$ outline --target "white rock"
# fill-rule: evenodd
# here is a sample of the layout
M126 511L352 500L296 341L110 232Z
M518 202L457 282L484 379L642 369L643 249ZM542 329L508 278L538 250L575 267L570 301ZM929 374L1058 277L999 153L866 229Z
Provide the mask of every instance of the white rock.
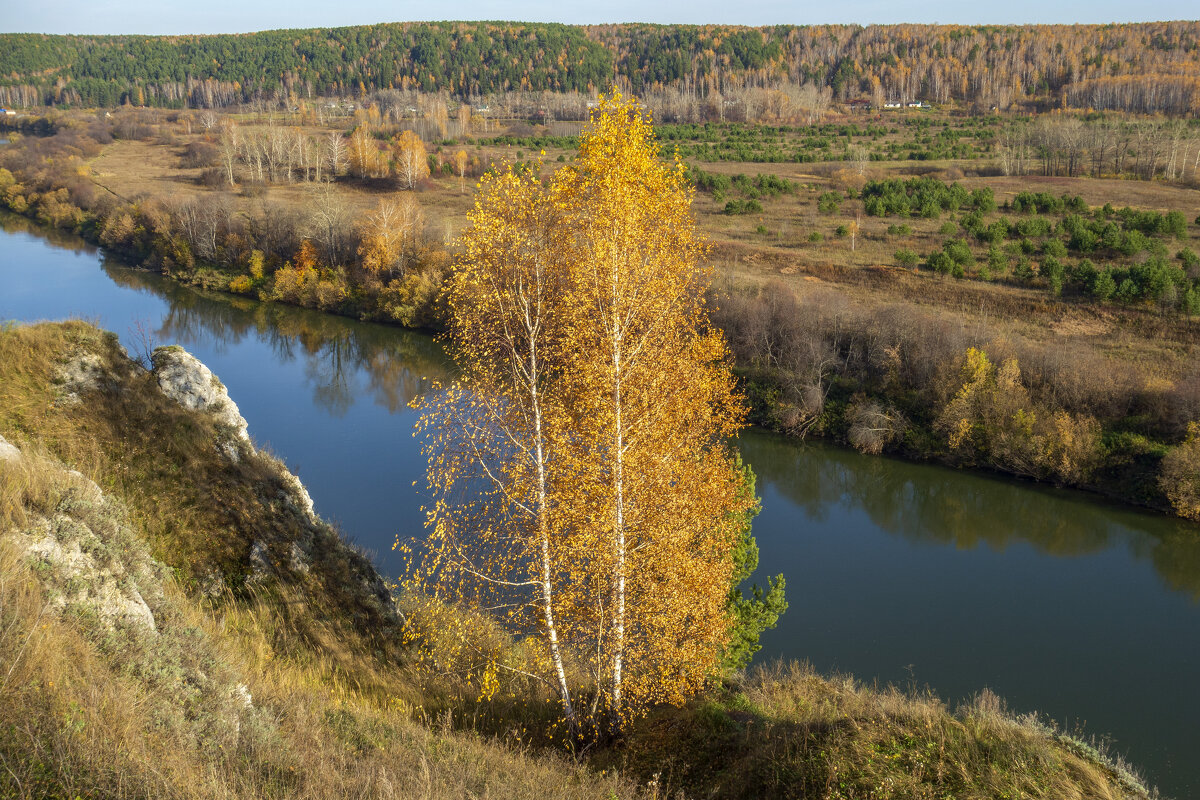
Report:
M289 565L293 571L307 574L310 568L309 559L303 548L297 542L292 542L290 546L289 561Z
M303 514L307 521L312 522L316 521L314 506L311 497L298 477L285 468L281 467L279 474L281 481L286 485L286 490L283 495L283 499Z
M273 567L267 543L259 539L252 543L249 559L254 579L259 580L263 579L272 571Z
M0 435L0 460L5 461L17 462L21 460L22 456L20 449L10 443Z
M62 395L61 401L69 405L81 403L81 396L95 390L106 377L106 371L101 357L93 353L83 353L69 360L59 371Z
M200 592L206 597L213 599L223 596L227 589L227 585L221 573L210 567L201 577L199 581Z
M71 591L56 596L52 604L60 610L70 605L89 606L109 627L122 623L147 632L157 632L153 612L140 593L129 581L119 581L110 570L100 567L91 554L83 551L80 546L80 537L73 535L62 537L62 530L88 531L83 526L61 515L52 527L50 521L42 520L25 535L27 555L51 567L55 577L54 583L64 587L72 587Z
M231 429L237 440L249 446L248 425L224 386L204 364L180 347L159 347L152 355L153 370L161 391L187 409L203 411L213 414L219 423Z

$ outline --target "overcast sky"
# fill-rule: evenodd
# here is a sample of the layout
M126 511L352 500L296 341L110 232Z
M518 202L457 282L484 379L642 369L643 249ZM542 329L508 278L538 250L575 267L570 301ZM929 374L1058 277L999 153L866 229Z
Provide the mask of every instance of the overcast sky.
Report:
M0 0L0 31L103 34L120 33L161 34L239 32L284 28L326 27L383 22L437 19L546 21L579 24L617 22L764 24L875 23L1087 23L1196 19L1200 12L1198 0L1148 0L1136 3L1112 0L1049 2L1042 0L1014 0L984 3L949 0L909 3L886 0L844 0L824 3L775 0L667 0L663 2L616 0L605 3L570 3L559 0L461 0L455 3L367 0L146 0Z

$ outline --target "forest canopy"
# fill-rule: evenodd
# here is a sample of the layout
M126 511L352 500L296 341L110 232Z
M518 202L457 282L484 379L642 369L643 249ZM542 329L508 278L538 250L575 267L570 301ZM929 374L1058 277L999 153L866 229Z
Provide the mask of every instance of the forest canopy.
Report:
M881 26L791 26L749 27L629 24L595 26L502 22L425 22L203 36L57 36L37 34L0 34L0 105L21 106L69 104L89 106L140 105L209 107L231 105L263 98L357 96L383 89L444 91L464 99L509 91L599 91L615 82L638 94L663 87L706 96L740 88L806 84L830 90L836 99L915 100L1003 108L1026 104L1119 110L1144 113L1194 114L1200 106L1200 21L1098 25L1016 26L899 25Z

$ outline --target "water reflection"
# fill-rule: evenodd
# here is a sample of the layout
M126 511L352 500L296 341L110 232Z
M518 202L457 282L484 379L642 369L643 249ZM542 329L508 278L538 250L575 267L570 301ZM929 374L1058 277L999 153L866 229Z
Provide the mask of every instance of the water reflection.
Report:
M1200 603L1200 532L1194 524L1106 504L1081 494L941 468L861 455L852 451L810 443L803 445L764 433L742 436L741 449L756 471L761 487L772 486L814 521L826 521L834 509L859 509L881 530L914 543L967 550L984 547L1000 554L1018 542L1032 546L1037 552L1056 557L1078 557L1121 546L1139 560L1149 560L1166 586Z
M45 227L26 217L16 214L5 209L0 209L0 228L4 233L15 234L29 234L47 242L57 248L68 250L73 252L93 254L99 252L99 248L73 233L54 228Z
M440 347L431 337L413 332L361 323L305 309L204 292L178 284L155 273L129 269L115 259L106 257L102 265L107 276L122 287L156 294L167 301L168 308L150 334L157 340L178 342L186 347L202 344L218 352L226 352L251 337L268 345L276 360L287 363L302 358L306 377L311 388L313 404L332 416L343 417L359 398L366 396L393 414L403 410L412 399L427 391L434 380L444 379L448 363Z

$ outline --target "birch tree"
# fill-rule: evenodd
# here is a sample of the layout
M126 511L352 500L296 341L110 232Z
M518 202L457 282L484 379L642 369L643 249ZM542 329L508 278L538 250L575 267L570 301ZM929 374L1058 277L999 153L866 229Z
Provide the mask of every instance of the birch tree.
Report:
M725 341L709 324L704 294L710 275L699 263L705 251L690 214L691 192L681 163L661 164L649 120L632 101L606 97L582 137L579 160L542 185L533 172L489 174L461 242L460 266L450 295L451 329L461 380L421 406L432 500L427 556L413 576L418 589L501 615L513 632L527 634L536 658L526 669L554 691L573 730L612 731L657 702L683 702L719 670L736 621L729 588L736 575L733 553L740 546L753 494L726 443L740 426L744 408L734 390Z
M393 145L393 161L395 173L401 187L409 189L413 189L420 180L429 176L429 166L426 152L423 141L413 132L409 130L404 130L396 138Z
M454 167L460 178L460 193L462 192L465 181L465 174L468 164L469 158L465 150L460 149L454 154L453 159Z
M330 177L334 179L340 174L346 163L346 142L340 131L330 131L326 137L326 149L325 153L327 160Z
M396 274L405 277L411 251L415 248L423 219L421 210L415 198L410 194L404 194L381 200L375 210L365 216L359 224L361 242L358 250L363 270L386 280Z
M220 141L220 149L221 159L228 185L233 188L236 184L235 177L235 170L238 163L241 146L238 127L233 121L229 121L222 129Z
M575 728L576 712L564 664L555 593L569 566L563 562L562 517L557 513L558 497L571 482L558 455L569 421L559 383L566 358L563 346L561 265L563 228L537 179L511 172L487 177L462 239L461 269L450 298L455 358L462 372L458 383L427 403L419 427L427 433L426 451L431 460L429 479L436 501L431 513L430 557L419 576L424 586L503 614L516 629L531 624L541 632L543 670L548 684L554 687L568 722ZM462 498L463 485L471 487L472 497Z
M743 409L734 390L724 338L709 325L703 294L711 276L699 263L707 248L698 237L690 209L692 194L681 162L662 164L649 119L636 102L616 94L603 100L581 138L577 168L556 174L571 232L569 326L574 363L566 374L576 419L571 452L590 507L577 524L590 523L593 580L603 602L592 601L600 646L591 666L605 723L615 728L653 702L679 702L711 675L731 627L725 598L732 568L730 554L737 533L729 515L743 500L739 491L741 477L723 443L741 424Z

